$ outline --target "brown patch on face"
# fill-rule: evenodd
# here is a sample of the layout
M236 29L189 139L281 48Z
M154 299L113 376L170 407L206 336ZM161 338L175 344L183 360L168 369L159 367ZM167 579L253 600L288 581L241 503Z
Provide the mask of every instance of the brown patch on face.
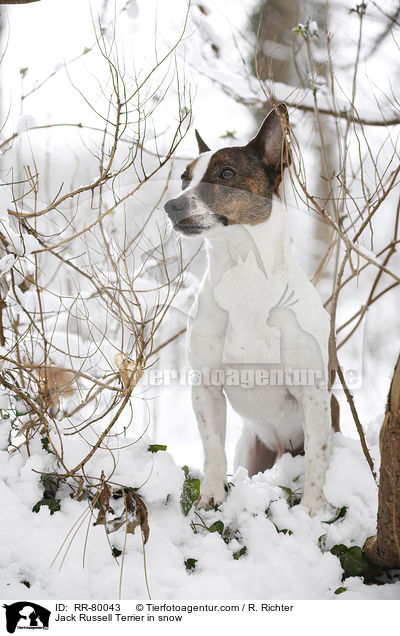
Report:
M186 189L190 184L191 180L192 182L194 168L197 163L198 159L196 159L187 165L186 170L182 173L181 177L182 185L182 190Z
M243 224L255 225L267 219L271 212L273 194L276 190L281 180L281 174L265 166L259 155L253 148L247 146L221 149L214 154L211 158L205 174L195 192L224 225Z

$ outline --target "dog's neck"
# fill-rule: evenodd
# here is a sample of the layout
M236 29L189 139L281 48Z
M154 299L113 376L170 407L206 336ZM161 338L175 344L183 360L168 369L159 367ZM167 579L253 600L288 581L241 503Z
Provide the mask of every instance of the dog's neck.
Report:
M292 260L286 226L286 206L274 195L270 217L266 221L253 225L232 225L210 232L206 238L206 242L209 264L209 274L215 283L219 281L228 268L244 260L252 252L256 259L258 267L268 276L274 272L289 270Z

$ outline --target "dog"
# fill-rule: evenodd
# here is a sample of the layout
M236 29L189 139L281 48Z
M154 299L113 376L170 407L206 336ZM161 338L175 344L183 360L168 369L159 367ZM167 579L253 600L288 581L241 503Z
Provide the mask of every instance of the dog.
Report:
M280 104L270 111L253 139L246 146L228 147L212 152L196 130L200 156L190 163L182 175L182 191L163 206L176 231L187 237L203 236L207 247L208 265L188 321L187 351L189 362L200 380L192 383L192 401L204 450L204 472L197 507L210 509L221 504L227 496L225 440L227 399L243 420L243 431L236 450L235 466L245 466L251 475L269 468L285 452L305 455L304 491L301 502L313 515L324 505L323 487L328 466L331 431L327 371L329 320L318 293L294 258L291 251L286 226L286 210L279 196L279 186L290 159L286 138L288 115L285 105ZM252 376L254 383L242 382L240 378Z

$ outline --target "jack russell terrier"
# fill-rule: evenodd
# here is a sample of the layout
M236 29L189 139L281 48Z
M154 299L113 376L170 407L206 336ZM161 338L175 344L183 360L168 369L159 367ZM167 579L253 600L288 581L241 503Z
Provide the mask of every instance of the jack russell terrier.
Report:
M165 209L176 231L186 236L204 236L208 255L208 267L189 317L188 328L188 360L200 380L192 385L192 400L204 449L204 474L198 506L209 509L222 503L226 497L226 481L227 465L225 451L226 397L243 420L243 431L236 450L235 464L246 467L251 475L271 467L284 452L305 453L304 493L300 502L313 514L324 504L323 490L328 463L331 430L328 392L326 387L329 320L318 293L292 255L286 227L286 210L277 194L285 166L289 163L285 135L288 125L287 108L279 104L268 114L255 137L246 146L225 148L212 153L196 131L200 155L188 165L182 176L182 192L165 204Z

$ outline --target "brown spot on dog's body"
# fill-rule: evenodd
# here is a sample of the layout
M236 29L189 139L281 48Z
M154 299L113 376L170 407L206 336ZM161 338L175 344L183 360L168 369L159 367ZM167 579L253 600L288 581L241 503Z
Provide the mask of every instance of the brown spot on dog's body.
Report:
M260 439L257 435L253 444L249 450L249 454L246 463L248 469L248 473L250 477L273 467L276 462L285 452L289 452L294 457L300 455L304 455L304 446L294 449L283 449L279 451L268 448Z

